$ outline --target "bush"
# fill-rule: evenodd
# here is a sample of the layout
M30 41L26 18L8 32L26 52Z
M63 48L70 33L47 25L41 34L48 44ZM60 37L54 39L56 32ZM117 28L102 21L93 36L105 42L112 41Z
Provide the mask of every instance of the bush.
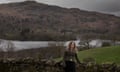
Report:
M103 42L102 47L110 46L112 45L108 42Z

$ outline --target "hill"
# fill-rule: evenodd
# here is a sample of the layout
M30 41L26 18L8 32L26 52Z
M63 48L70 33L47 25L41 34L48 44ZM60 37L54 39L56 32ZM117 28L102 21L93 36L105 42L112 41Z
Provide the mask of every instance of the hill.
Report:
M85 11L75 8L64 8L56 6L52 6L45 4L40 3L33 1L26 1L22 2L15 3L1 4L0 7L0 38L6 39L19 40L69 40L77 38L75 37L77 36L84 35L82 36L86 35L86 34L95 38L95 37L106 38L114 38L112 37L119 39L120 33L119 29L120 27L120 17L117 17L112 15L99 13L95 12L91 12Z
M89 57L93 58L98 62L96 63L101 63L112 62L116 62L114 63L120 64L120 46L114 46L110 47L106 47L93 49L92 49L84 51L80 51L78 55L80 60L83 60L85 58L91 58Z

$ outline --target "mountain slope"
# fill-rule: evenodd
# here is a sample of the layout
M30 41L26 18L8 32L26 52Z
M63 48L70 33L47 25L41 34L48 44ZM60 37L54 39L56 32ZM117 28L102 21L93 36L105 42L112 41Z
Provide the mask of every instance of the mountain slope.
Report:
M0 4L0 38L10 39L21 40L64 40L75 39L77 34L77 36L86 34L98 36L98 35L101 36L106 35L104 36L114 35L116 39L118 37L119 39L120 33L119 29L120 27L120 17L118 17L111 15L94 12L89 12L77 9L78 8L70 8L72 9L63 8L56 6L51 6L33 1L27 1L18 3Z

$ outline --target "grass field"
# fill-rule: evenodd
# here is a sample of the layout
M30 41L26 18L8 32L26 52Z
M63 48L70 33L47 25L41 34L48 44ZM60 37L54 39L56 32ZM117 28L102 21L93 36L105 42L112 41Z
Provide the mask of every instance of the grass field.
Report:
M112 47L108 47L96 48L83 51L79 51L78 56L80 61L81 61L82 63L83 59L88 58L94 58L95 59L97 63L101 64L102 63L114 63L112 62L119 64L120 66L120 46L110 46ZM61 58L58 58L54 60L59 61L63 59Z
M83 51L80 51L78 54L78 56L81 61L85 58L90 58L90 57L95 59L97 63L102 63L111 62L109 63L114 62L116 62L114 63L120 64L120 46L110 46L112 47L107 47L99 48L91 49Z

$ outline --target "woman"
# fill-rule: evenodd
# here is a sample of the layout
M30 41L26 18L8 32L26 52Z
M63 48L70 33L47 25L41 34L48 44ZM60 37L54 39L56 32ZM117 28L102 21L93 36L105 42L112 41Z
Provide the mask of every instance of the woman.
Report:
M65 65L65 72L76 72L76 67L75 62L77 61L79 64L80 62L77 56L77 48L75 42L70 42L67 49L66 50L64 54L63 61L64 59Z

